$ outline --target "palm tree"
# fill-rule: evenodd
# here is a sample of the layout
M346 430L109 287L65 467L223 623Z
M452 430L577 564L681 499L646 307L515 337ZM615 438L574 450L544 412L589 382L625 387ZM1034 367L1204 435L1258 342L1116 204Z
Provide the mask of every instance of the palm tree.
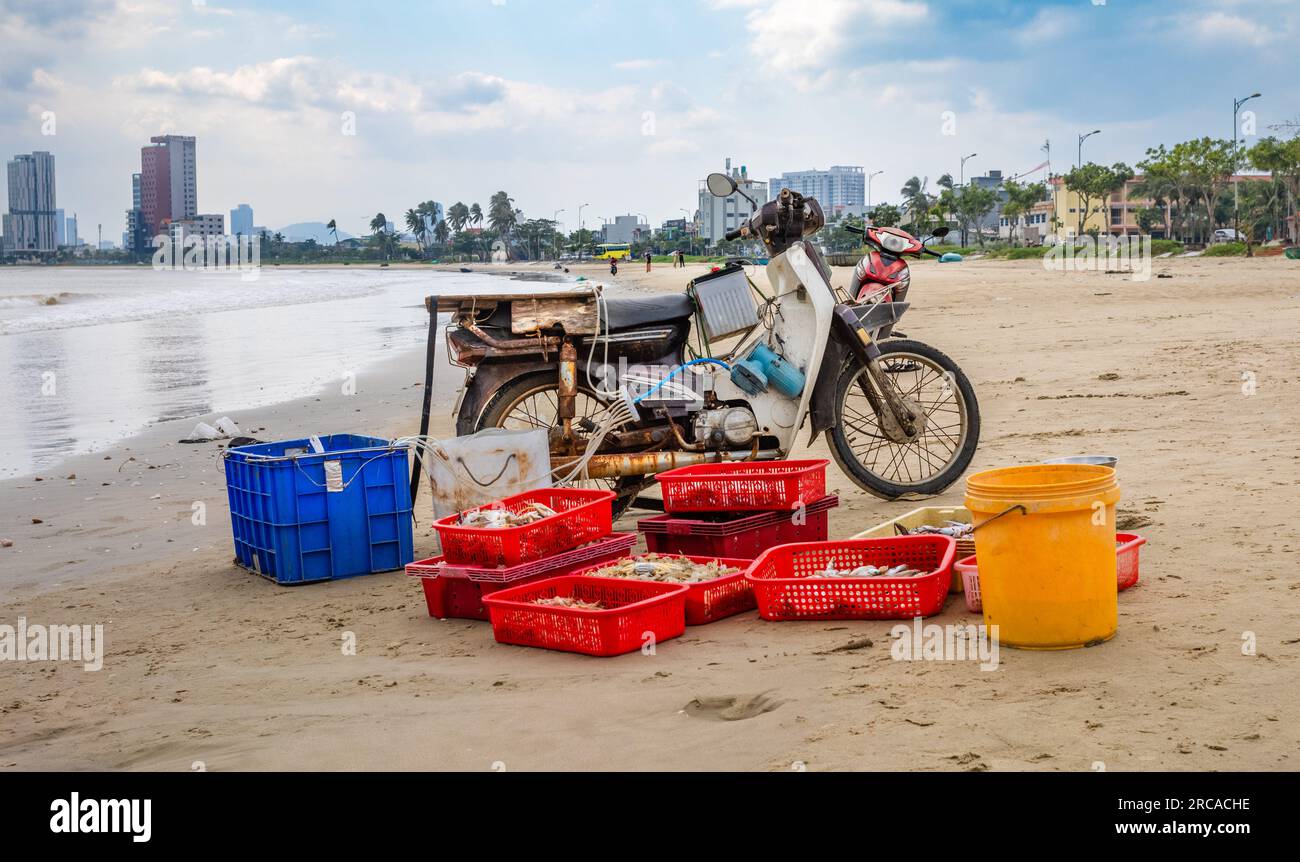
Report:
M482 209L478 203L475 203L470 206L469 213L469 219L470 223L477 227L481 225L484 219L484 214Z
M410 208L405 212L404 221L407 227L415 237L423 249L424 243L424 239L427 230L425 220L422 214L414 208Z
M513 199L504 191L499 191L491 196L488 211L488 221L491 228L501 234L503 239L507 239L514 217Z
M907 208L911 225L915 228L923 229L929 220L928 213L931 207L931 198L926 191L928 183L928 178L923 179L917 176L910 177L899 191Z
M373 234L378 234L386 229L387 219L383 212L378 212L375 217L371 219L369 226Z
M449 234L448 225L446 219L439 219L434 228L434 238L437 243L444 245L448 242Z
M464 203L458 201L447 209L447 219L452 229L457 233L463 231L470 218L470 210Z
M336 220L332 218L326 225L328 231L332 233L334 237L334 243L336 249L338 245L338 236Z

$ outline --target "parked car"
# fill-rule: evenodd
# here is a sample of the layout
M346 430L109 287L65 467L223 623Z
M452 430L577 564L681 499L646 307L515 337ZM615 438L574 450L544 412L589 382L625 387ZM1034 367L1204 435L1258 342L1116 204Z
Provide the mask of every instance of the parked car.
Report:
M1220 243L1238 241L1244 242L1246 238L1244 234L1234 229L1228 228L1222 228L1214 231L1211 242L1214 243Z

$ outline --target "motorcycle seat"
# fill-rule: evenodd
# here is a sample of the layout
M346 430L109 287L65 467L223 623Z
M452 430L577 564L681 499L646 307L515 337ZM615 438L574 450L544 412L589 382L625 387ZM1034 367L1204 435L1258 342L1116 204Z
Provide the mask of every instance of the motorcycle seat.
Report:
M613 298L605 300L602 304L607 328L611 330L625 329L658 323L674 321L691 316L695 311L694 301L687 294L666 294L657 296Z

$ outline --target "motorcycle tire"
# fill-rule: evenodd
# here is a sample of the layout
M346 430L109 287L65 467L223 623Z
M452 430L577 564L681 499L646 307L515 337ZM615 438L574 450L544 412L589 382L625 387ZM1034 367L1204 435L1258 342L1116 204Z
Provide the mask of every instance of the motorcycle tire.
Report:
M846 363L837 380L834 397L835 411L835 425L828 431L831 455L841 470L863 489L883 499L892 500L907 496L925 497L940 493L957 481L969 466L978 444L980 429L979 409L973 388L965 374L952 359L936 348L918 341L902 338L892 338L879 343L882 364L889 365L891 356L896 357L895 362L911 356L936 369L941 369L953 384L965 406L962 435L949 458L938 472L901 482L878 474L863 464L855 450L855 433L861 433L861 429L847 430L844 423L845 402L851 387L857 387L859 374L865 373L865 369L855 357ZM918 457L918 465L929 459ZM902 458L905 464L908 455L902 454Z

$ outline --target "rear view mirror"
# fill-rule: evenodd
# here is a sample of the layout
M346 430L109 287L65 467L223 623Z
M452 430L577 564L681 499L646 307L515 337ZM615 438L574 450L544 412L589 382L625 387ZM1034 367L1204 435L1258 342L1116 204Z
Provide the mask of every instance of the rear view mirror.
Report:
M712 173L707 176L706 183L707 187L711 194L717 197L726 197L736 192L738 187L734 180L726 174L722 173Z
M942 238L946 236L949 232L949 228L945 226L943 227L938 227L932 232L932 236L936 238Z

